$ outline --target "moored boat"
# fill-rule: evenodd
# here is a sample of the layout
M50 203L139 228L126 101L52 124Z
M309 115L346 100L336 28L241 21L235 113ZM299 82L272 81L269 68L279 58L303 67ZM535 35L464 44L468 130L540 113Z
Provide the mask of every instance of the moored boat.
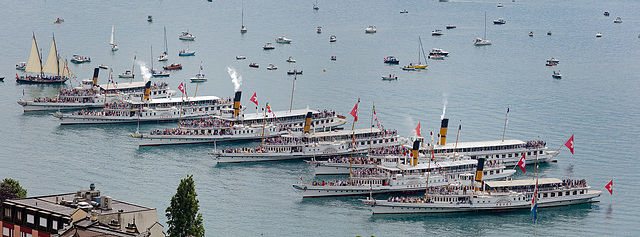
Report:
M276 44L277 43L284 43L282 44L288 43L286 44L291 43L292 40L288 38L284 37L286 36L282 36L275 39Z
M486 12L485 10L484 29L484 38L476 38L474 41L474 46L479 46L490 45L492 44L491 40L488 40L486 36Z
M73 57L70 61L74 63L79 64L84 63L91 62L91 59L88 57L86 57L78 55L73 55Z
M385 63L390 64L399 64L399 60L393 56L389 56L383 59L384 64Z
M434 30L431 32L432 36L440 36L444 34L441 30Z
M286 61L291 63L295 63L297 61L290 56Z
M246 56L242 55L239 55L237 56L236 57L237 60L242 60L246 59Z
M620 17L616 17L616 20L615 18L614 23L622 23L622 19Z
M183 31L179 37L180 40L187 40L191 41L195 40L196 36L195 36L187 31Z
M255 68L259 68L259 64L258 64L254 62L255 63L251 63L250 62L249 67Z
M278 67L272 64L269 64L268 68L267 66L267 70L276 70Z
M382 76L382 80L398 80L398 77L394 75L389 74L388 76Z
M429 55L437 55L448 56L449 52L445 51L441 50L443 49L437 48L433 48L430 52L429 50Z
M174 63L167 66L162 67L166 70L177 70L182 69L182 65L178 63Z
M506 21L504 19L500 18L496 20L493 20L493 23L499 25L506 24Z
M263 46L263 50L271 50L275 49L275 46L268 42L269 43L267 43Z
M561 73L559 72L561 71L553 71L552 77L557 79L561 79L562 77Z
M302 74L303 74L303 71L301 70L293 69L295 70L291 70L287 71L288 76L289 75Z
M453 29L458 28L454 25L448 25L447 24L446 29Z
M332 42L336 42L337 40L335 35L331 35L329 41Z
M376 33L377 31L376 27L372 25L371 25L366 28L365 29L365 33Z
M24 71L26 67L26 62L18 62L20 63L16 64L16 70L20 70Z

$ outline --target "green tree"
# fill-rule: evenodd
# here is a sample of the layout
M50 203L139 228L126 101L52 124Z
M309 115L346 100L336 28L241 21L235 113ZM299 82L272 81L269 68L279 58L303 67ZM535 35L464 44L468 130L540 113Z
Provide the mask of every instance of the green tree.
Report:
M0 201L3 201L7 199L20 198L26 198L27 192L27 190L22 188L19 183L19 181L9 178L5 178L0 185Z
M199 202L196 197L194 180L192 175L188 175L187 178L181 180L176 193L171 200L170 206L166 208L166 213L168 228L167 232L170 237L184 237L188 236L201 237L205 237L205 230L203 226L203 221L202 214L198 213L199 209Z

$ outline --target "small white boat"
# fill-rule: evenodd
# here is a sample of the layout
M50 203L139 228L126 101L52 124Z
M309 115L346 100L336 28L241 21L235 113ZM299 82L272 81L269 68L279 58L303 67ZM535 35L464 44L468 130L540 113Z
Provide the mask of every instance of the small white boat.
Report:
M504 5L502 3L498 3L497 7L503 7Z
M317 32L318 34L322 33L322 27L320 26L317 27Z
M529 32L528 36L533 37L534 35L532 31L530 32Z
M394 75L389 74L389 76L384 76L383 75L382 80L398 80L398 77Z
M118 75L121 78L133 78L134 76L134 75L131 71L127 71Z
M429 50L429 55L437 55L448 56L449 52L445 51L441 50L443 49L437 48L433 48L430 52Z
M295 63L297 61L290 56L286 61L291 63Z
M377 31L376 27L372 25L368 26L370 27L365 28L365 33L376 33Z
M292 40L285 37L286 36L283 36L276 38L275 42L278 43L290 43Z
M207 79L204 74L200 71L200 73L196 74L194 77L190 78L191 82L203 82L207 81Z
M445 56L437 54L433 55L429 55L428 58L431 59L437 59L435 60L440 59L444 59L445 57Z
M78 55L73 55L73 59L72 57L71 62L78 64L89 62L91 62L91 59L89 57L85 57Z
M553 71L552 77L554 78L561 79L562 77L561 73L559 72L561 71Z
M243 60L246 59L246 56L240 55L235 57L237 58L235 59L239 60Z
M16 70L22 70L24 71L26 67L26 62L18 62L20 63L16 65Z
M546 62L551 63L559 63L559 60L556 59L552 57L551 59L546 60Z
M271 50L275 49L275 45L274 47L271 43L265 43L267 44L263 46L263 49L266 50Z
M250 62L249 67L258 68L259 68L259 64L255 63L251 63Z
M443 35L443 32L440 30L435 30L431 32L432 36L439 36Z
M500 18L498 19L493 21L494 24L499 24L497 25L506 24L506 21L504 19Z
M332 42L336 42L336 40L337 40L335 35L331 35L330 38L330 40L328 41Z
M169 77L170 75L170 73L165 71L156 71L152 73L152 76L155 77Z
M602 35L599 31L597 34L596 32L596 36L597 38L602 37Z
M405 10L400 11L401 14L408 13L408 10L405 9Z
M269 64L269 67L268 65L267 70L277 70L278 67L272 64Z
M616 20L615 18L614 23L622 23L622 21L620 17L616 17Z
M186 32L182 32L182 33L179 37L180 40L188 40L192 41L197 37L191 34L187 32L189 31L184 31Z
M333 61L337 60L337 57L336 56L332 56L329 58Z

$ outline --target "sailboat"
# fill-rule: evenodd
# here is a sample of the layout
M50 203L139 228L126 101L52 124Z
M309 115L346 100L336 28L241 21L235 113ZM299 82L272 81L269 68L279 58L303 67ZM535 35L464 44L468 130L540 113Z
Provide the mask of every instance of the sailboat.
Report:
M111 34L110 41L109 43L111 47L111 51L116 51L118 50L118 46L115 44L114 43L114 35L115 25L113 25L112 28Z
M426 62L427 62L423 47L422 46L421 39L419 36L419 47L418 60L419 60L417 64L413 64L411 63L403 68L403 69L407 70L416 69L424 69L428 66L427 64L423 65L421 63L420 59L421 53L424 58L426 64Z
M189 48L189 41L187 41L188 45L187 49L184 49L179 52L179 56L193 56L195 55L195 51L190 51Z
M51 49L45 65L42 67L42 59L39 51L37 45L35 34L32 35L32 46L29 59L25 68L25 72L37 73L39 75L33 76L28 75L20 77L16 76L16 81L23 83L63 83L69 79L73 75L69 70L66 63L58 55L57 49L54 36L53 36ZM46 76L45 73L55 74L52 76Z
M163 54L159 56L158 57L158 61L167 61L168 59L168 51L167 42L166 31L166 27L164 27L164 42L165 50Z
M243 34L247 32L247 28L245 26L243 22L243 15L244 17L243 10L243 5L242 8L242 12L241 14L242 18L242 22L241 33Z
M153 77L167 77L171 74L165 71L156 71L153 67L153 60L152 45L151 48L151 63L152 63L150 71L151 72Z
M474 45L477 46L490 45L492 44L491 41L486 39L486 10L485 12L485 17L484 24L485 22L484 38L476 38L474 41Z
M134 74L133 74L135 67L135 63L136 57L134 54L133 65L132 69L131 71L127 71L124 73L119 74L118 76L121 78L134 78Z

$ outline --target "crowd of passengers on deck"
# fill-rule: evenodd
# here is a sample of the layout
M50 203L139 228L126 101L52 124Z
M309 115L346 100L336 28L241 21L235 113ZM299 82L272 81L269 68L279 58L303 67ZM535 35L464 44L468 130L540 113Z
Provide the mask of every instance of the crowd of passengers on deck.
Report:
M380 161L377 159L372 158L368 157L357 156L355 157L345 157L339 156L337 157L333 157L328 159L329 164L330 163L341 163L362 164L372 164L379 165Z
M541 140L536 140L538 141L527 141L525 145L525 148L542 148L546 146L546 142L545 142Z
M222 120L215 118L214 119L210 118L200 118L202 119L192 120L184 120L180 122L180 127L199 128L221 127L230 127L234 125L234 123L232 122Z
M231 148L221 149L221 152L224 153L263 153L267 152L267 149L263 147L258 146L256 147L251 147L235 148Z
M205 133L205 131L190 130L186 130L178 128L174 128L170 129L160 129L152 130L149 135L233 135L233 131L229 130L215 130L211 133L213 134Z

